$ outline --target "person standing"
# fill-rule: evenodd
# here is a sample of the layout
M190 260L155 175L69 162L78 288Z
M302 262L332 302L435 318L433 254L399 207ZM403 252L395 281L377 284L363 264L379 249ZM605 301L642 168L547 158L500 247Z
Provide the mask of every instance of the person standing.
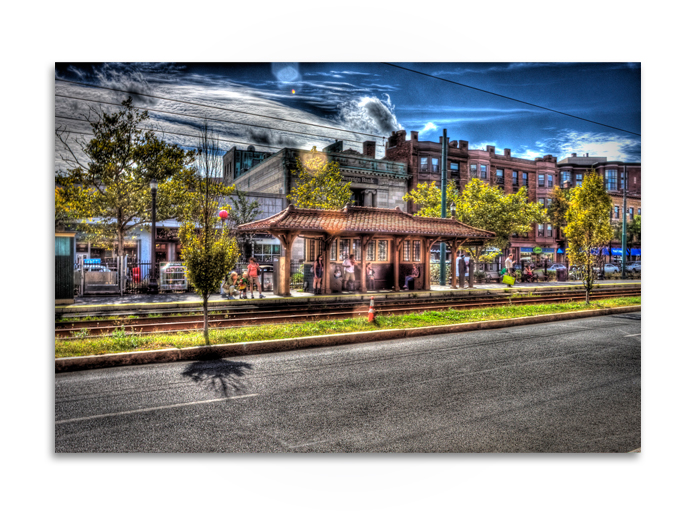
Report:
M369 261L366 265L366 272L368 288L369 291L373 291L376 289L375 286L375 271L372 266L370 262Z
M265 298L262 294L262 288L258 274L259 266L255 258L251 257L247 268L248 272L250 297L254 299L253 293L253 289L254 285L256 286L259 294L260 299Z
M342 289L345 290L345 285L347 285L347 289L351 292L352 288L349 284L351 280L352 286L355 280L354 268L355 264L354 254L350 254L349 258L345 259L343 263L344 268L343 287Z
M512 258L512 254L508 254L510 255L506 258L505 263L506 273L515 279L515 274L513 268L513 266L515 262ZM509 283L508 287L512 287Z
M324 272L323 260L323 256L319 255L314 262L313 267L314 275L313 282L313 286L314 294L318 294L320 292L323 274Z
M458 251L458 257L456 261L456 274L459 279L459 282L461 289L465 287L466 267L467 269L466 259L463 251Z

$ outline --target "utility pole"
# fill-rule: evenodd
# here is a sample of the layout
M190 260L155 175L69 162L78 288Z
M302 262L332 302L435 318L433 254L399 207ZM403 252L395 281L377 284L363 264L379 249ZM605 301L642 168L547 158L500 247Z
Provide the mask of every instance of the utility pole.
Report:
M627 169L625 164L623 174L624 178L623 191L623 210L622 233L622 245L621 278L626 280L626 257L627 251L626 247L627 239L627 223L626 219L627 215L627 188L628 184Z
M442 194L441 199L441 218L447 218L446 208L447 206L446 198L447 178L447 152L448 146L447 129L443 129L442 147L441 170L441 190ZM446 286L446 243L440 243L440 286ZM455 249L452 249L452 260L451 265L452 269L452 273L456 273L453 269L455 261Z

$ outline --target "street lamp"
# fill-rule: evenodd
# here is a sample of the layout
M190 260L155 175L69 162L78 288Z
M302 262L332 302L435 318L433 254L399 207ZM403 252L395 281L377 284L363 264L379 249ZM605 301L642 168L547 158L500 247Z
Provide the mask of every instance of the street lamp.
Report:
M152 294L158 294L158 286L156 278L155 264L156 256L156 195L158 184L157 179L151 179L150 185L152 196L152 220L151 243L151 255L150 274L148 292Z
M222 227L224 230L225 223L228 218L228 212L225 210L221 210L219 213L219 217L221 218L222 222Z
M452 204L450 209L451 211L451 218L454 219L455 219L456 213L456 209L455 204Z

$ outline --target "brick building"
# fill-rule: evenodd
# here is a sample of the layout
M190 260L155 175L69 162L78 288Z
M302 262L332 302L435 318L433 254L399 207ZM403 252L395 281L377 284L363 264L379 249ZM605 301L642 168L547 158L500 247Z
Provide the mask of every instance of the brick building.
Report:
M640 198L641 168L640 163L628 163L609 161L605 158L578 157L574 154L558 163L556 157L549 155L531 160L513 157L510 149L504 149L503 154L497 153L494 146L488 146L484 149L470 149L467 140L449 141L447 175L447 182L453 182L462 190L470 179L475 178L503 188L506 193L513 193L523 186L527 186L529 200L547 205L551 201L550 194L554 186L573 187L581 184L582 180L592 167L603 177L616 209L613 214L615 221L620 220L624 168L628 173L628 213L630 220L641 211ZM394 131L389 138L386 150L386 159L406 163L409 172L408 190L413 190L420 183L434 182L440 188L441 172L442 136L438 142L420 141L417 131L411 131L410 138L406 138L406 130ZM516 260L544 258L554 262L564 262L563 240L559 231L550 224L538 224L530 233L511 235L511 252ZM407 207L409 213L415 212L411 201ZM538 255L532 250L538 247L543 251Z

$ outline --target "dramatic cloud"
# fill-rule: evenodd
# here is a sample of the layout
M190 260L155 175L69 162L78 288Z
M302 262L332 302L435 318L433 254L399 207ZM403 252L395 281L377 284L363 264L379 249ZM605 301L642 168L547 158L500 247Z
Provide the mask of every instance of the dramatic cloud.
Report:
M346 102L339 106L340 112L337 120L346 126L356 131L365 132L375 132L384 136L388 136L393 131L402 129L394 113L394 108L388 95L384 95L384 100L374 97L364 97Z
M431 122L427 122L425 126L418 132L421 134L425 134L425 133L430 131L434 131L438 129L437 125Z
M580 155L589 154L589 156L602 157L612 160L637 162L641 162L641 143L639 139L633 137L611 133L579 132L566 129L556 131L556 135L537 141L534 148L522 146L517 153L514 149L514 156L529 159L551 154L561 159L568 157L573 153Z

